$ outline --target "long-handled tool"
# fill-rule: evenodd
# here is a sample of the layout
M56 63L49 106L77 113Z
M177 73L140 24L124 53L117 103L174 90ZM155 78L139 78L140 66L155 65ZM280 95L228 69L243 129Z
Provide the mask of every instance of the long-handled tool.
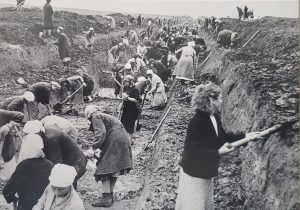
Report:
M66 97L63 101L59 103L54 105L53 108L53 109L58 110L60 110L62 108L62 104L63 105L78 92L81 91L79 90L85 86L82 84L81 83L80 87L71 94Z
M120 107L121 105L121 107L118 114L118 118L120 121L122 116L124 104L124 100L123 98ZM121 89L120 94L122 98L123 96L123 92L124 86L123 85L123 81L122 79L121 85Z
M258 139L264 136L268 135L277 131L281 129L285 129L290 126L299 121L298 119L292 119L294 120L290 120L281 124L278 124L271 127L258 133L257 135L250 137L247 138L247 137L240 140L236 141L232 143L231 142L231 146L236 147L242 146L242 145L254 140Z
M147 92L145 92L144 95L141 106L141 111L137 120L137 122L136 131L140 131L140 130L142 126L143 125L139 124L139 122L143 108L145 100L146 100Z
M13 127L15 130L17 134L17 135L21 141L23 140L21 135L16 125L13 126Z
M155 137L159 131L163 124L167 116L171 109L171 107L169 107L169 108L161 120L152 136L150 140L147 144L144 150L145 151L147 151L149 146L153 141Z

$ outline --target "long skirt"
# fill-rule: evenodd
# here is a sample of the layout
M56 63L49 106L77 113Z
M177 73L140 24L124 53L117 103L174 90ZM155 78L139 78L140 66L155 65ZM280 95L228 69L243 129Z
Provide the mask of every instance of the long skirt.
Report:
M48 115L49 115L48 111L46 106L40 103L38 103L34 101L35 102L28 102L27 105L24 106L23 112L25 116L23 122L26 122L32 120L39 120L43 118Z
M165 93L166 92L159 92L157 93L158 92L154 93L154 95L150 97L151 103L151 107L160 107L165 105L167 101L167 97Z
M213 204L213 180L212 178L208 179L204 179L200 178L192 177L187 174L180 167L180 172L178 192L175 210L212 210L214 209Z
M82 104L84 103L83 98L83 88L82 88L73 96L72 96L70 100L70 104L76 105L77 104ZM80 87L81 86L77 87L76 88L76 89ZM72 92L69 93L72 94Z
M177 79L181 79L190 81L194 81L194 68L193 57L191 56L181 56L181 57L178 62L173 72L173 75L176 76Z
M15 156L9 161L8 162L4 162L2 157L1 156L0 165L1 166L0 173L0 179L4 181L8 181L15 170L17 166L17 164Z
M95 172L95 177L96 181L100 181L104 180L108 177L112 177L116 174L120 174L120 175L128 173L132 168L132 154L131 145L126 131L123 126L121 126L116 128L112 128L111 134L107 134L106 138L103 144L100 149L101 149L100 157L97 163L97 168Z
M111 65L115 62L115 58L113 54L109 52L108 53L108 64L112 64Z

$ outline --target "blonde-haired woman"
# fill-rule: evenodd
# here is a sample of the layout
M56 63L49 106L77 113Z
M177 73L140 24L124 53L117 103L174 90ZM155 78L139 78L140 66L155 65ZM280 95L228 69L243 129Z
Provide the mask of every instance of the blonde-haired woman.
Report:
M226 155L235 149L227 142L233 142L246 136L243 134L236 135L227 133L223 130L221 122L217 114L220 109L222 102L222 92L220 87L210 82L206 84L199 85L195 90L192 100L192 108L196 111L188 126L186 139L182 156L179 182L178 194L176 204L176 210L209 210L214 209L213 204L213 177L218 176L218 168L220 156ZM255 132L246 135L253 135Z

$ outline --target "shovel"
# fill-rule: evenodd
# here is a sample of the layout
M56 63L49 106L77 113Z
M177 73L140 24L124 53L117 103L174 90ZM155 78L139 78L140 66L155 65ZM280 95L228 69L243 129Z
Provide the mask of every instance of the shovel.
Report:
M232 145L230 146L237 147L241 146L251 141L256 140L262 138L262 137L273 133L279 130L284 130L291 126L300 120L296 119L291 119L293 120L289 120L281 124L278 124L271 127L258 133L257 135L251 137L247 137L240 140L236 141L230 144Z
M147 94L147 92L145 92L144 95L141 107L141 112L137 120L137 122L136 131L140 131L142 127L141 123L140 125L139 122L141 115L144 104Z
M82 84L81 85L81 86L71 94L66 97L63 101L59 103L54 105L53 108L55 110L60 110L62 108L62 104L63 105L71 98L82 88L85 86Z

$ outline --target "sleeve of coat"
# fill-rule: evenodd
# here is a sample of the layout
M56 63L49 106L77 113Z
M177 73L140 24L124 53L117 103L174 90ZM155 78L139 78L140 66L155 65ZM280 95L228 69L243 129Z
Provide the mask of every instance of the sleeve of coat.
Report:
M3 195L7 202L8 203L10 203L14 201L17 201L17 197L15 195L18 189L18 186L22 184L26 180L23 180L24 174L24 172L26 168L26 162L22 161L16 168L15 172L12 175L9 181L5 186L3 190Z
M51 5L49 8L49 12L51 16L54 14L52 7Z
M224 127L220 126L220 131L222 134L224 141L224 143L227 142L231 143L241 139L246 137L244 133L236 133L236 134L232 132L227 132L222 128ZM219 125L221 125L221 121L219 117L216 117L216 121L217 120Z
M44 210L44 206L47 198L49 187L51 185L48 185L45 190L43 194L40 199L39 199L37 203L32 209L33 210Z
M93 117L93 119L92 121L94 130L95 142L93 143L93 147L95 147L101 149L101 147L105 140L106 134L106 128L101 118L99 117Z

